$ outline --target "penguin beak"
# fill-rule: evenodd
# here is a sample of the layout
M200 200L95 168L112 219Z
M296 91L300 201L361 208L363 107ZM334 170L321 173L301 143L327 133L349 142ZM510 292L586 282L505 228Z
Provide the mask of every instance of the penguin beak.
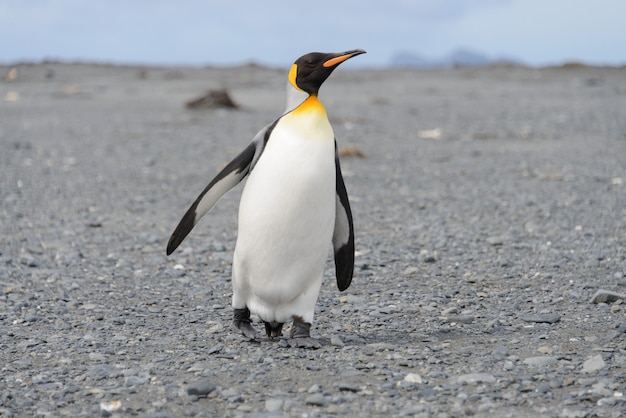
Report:
M323 65L324 68L334 67L347 60L355 56L366 53L366 51L361 49L356 49L337 54L324 62Z

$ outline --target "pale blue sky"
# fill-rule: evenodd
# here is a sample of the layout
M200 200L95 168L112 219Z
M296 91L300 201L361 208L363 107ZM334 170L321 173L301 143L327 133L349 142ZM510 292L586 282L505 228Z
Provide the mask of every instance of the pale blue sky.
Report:
M626 0L387 0L383 1L351 0L282 1L190 0L0 0L0 62L9 63L26 60L54 59L149 64L237 64L252 61L263 64L286 66L303 53L314 51L339 51L356 48L366 49L368 54L348 64L355 66L384 66L396 52L412 52L429 57L439 57L459 47L466 47L494 57L506 56L516 58L533 65L543 65L575 60L596 64L626 65Z

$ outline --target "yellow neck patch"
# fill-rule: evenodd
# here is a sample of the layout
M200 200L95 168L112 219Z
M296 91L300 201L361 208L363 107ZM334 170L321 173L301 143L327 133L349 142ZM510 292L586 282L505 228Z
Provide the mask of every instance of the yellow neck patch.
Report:
M324 107L322 103L318 100L316 96L309 96L306 100L299 105L293 112L298 113L320 113L326 116L326 112Z
M293 64L291 67L289 72L288 79L291 85L295 88L301 91L303 90L298 87L298 86L296 82L297 72L297 64Z
M329 122L325 108L316 96L310 96L281 119L282 124L291 134L294 138L298 138L312 140L332 141L335 137L331 126Z

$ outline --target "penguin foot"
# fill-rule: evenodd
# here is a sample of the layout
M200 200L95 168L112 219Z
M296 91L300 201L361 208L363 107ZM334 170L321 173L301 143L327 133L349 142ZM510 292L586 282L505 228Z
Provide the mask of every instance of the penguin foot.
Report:
M267 336L271 339L279 337L283 336L282 335L282 328L284 324L283 323L273 322L264 322Z
M320 342L315 339L311 338L310 334L310 330L311 324L303 321L301 317L294 317L293 324L290 332L289 345L293 348L306 348L317 349L321 347Z
M246 307L239 309L235 308L233 316L233 328L240 331L243 335L251 340L256 340L258 333L251 327L250 313L249 309Z

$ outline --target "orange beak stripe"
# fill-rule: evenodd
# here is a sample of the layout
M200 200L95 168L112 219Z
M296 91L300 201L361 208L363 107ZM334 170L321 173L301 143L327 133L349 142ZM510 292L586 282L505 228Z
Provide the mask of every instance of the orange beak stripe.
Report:
M352 57L354 55L352 54L346 54L348 55L343 55L338 57L332 58L323 63L323 67L331 67L339 64Z

